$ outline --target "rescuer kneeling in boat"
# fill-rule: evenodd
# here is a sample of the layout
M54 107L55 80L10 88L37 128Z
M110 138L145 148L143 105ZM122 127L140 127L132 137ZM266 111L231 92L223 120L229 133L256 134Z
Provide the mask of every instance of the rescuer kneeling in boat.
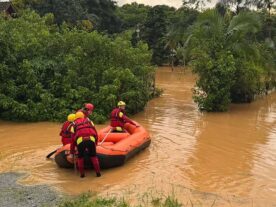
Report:
M114 109L113 110L111 113L111 127L113 127L113 131L118 132L123 132L124 130L124 125L125 123L129 123L138 127L134 122L125 115L125 111L126 103L122 101L119 101L117 105L118 107Z
M71 128L73 124L73 122L75 119L75 114L69 114L67 117L67 121L63 123L63 125L60 132L61 140L62 144L65 145L70 144L72 140L72 135L73 135L71 131Z
M76 120L73 122L72 133L74 133L71 145L70 154L73 155L75 154L75 148L77 145L78 153L78 158L77 160L78 164L78 168L80 172L80 176L81 178L85 177L84 168L84 153L87 152L89 156L94 168L96 172L97 177L101 177L99 162L96 153L96 146L98 138L98 135L95 127L92 121L88 118L81 112L77 112L76 115Z
M77 112L82 112L84 114L85 118L89 117L89 115L91 115L94 109L94 105L90 103L85 103L83 108L78 110Z

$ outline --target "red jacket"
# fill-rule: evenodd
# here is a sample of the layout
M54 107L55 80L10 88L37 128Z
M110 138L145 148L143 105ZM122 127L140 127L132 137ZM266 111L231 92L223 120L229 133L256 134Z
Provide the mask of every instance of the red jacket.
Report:
M125 111L120 108L115 108L111 113L111 121L110 125L113 127L122 127L122 129L125 123L129 123L133 125L137 125L123 113L125 113Z
M72 133L70 130L72 125L72 123L68 121L64 122L60 132L61 140L64 146L65 145L71 143Z
M74 134L72 139L71 146L71 154L74 154L75 148L77 144L77 139L80 137L88 137L93 136L95 139L96 145L97 143L98 135L95 127L92 121L88 118L78 118L80 119L76 119L73 123L73 127L71 128Z

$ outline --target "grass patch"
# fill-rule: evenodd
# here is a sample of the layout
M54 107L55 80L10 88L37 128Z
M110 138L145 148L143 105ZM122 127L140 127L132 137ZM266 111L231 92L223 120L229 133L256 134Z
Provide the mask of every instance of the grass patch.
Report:
M129 206L123 199L119 200L115 198L104 198L95 196L91 196L91 195L87 193L88 194L83 194L73 199L68 199L58 204L58 207L110 207L127 207Z
M176 198L172 196L168 196L165 201L163 206L166 207L180 207L183 205L181 204L180 204Z
M132 206L123 199L118 199L113 197L111 198L107 198L95 196L93 196L90 194L84 194L72 199L68 199L63 201L58 204L58 207L130 207ZM169 196L164 199L160 198L152 198L152 199L149 205L134 205L140 207L146 206L159 207L179 207L183 206L182 204L178 202L176 198L173 197L175 196Z

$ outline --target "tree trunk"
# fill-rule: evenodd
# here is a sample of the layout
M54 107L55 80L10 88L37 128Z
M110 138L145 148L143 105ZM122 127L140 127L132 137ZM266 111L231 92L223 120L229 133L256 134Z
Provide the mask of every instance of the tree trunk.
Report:
M270 41L272 38L272 27L271 23L272 25L271 14L271 6L269 2L268 6L269 20L268 30L268 34Z
M183 57L183 71L185 71L186 65L186 59L187 58Z
M172 57L171 64L171 68L173 72L174 70L174 61Z

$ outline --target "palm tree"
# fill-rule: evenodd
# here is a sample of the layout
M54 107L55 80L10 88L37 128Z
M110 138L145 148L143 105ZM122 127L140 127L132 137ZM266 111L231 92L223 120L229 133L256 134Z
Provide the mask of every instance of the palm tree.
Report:
M183 45L179 45L176 50L176 54L177 58L181 60L183 65L184 70L185 69L187 64L187 60L189 59L192 48L190 43L191 41L192 35L189 35L185 41Z
M174 70L174 61L176 53L176 49L179 41L180 41L178 34L172 29L171 28L170 32L165 35L164 39L166 43L165 47L163 48L165 49L169 49L170 51L170 63L172 71Z
M186 60L189 53L188 52L188 48L190 40L190 33L189 35L191 25L194 23L198 15L198 11L188 8L184 7L176 11L174 24L170 27L169 31L166 35L164 39L166 43L165 48L166 48L170 49L171 53L171 61L172 71L173 69L173 63L175 58L183 62L184 66L186 65Z
M267 11L268 15L268 17L266 21L266 23L268 34L268 41L272 42L272 34L271 15L271 11L276 9L276 1L274 0L248 0L250 4L255 6L259 9L263 9Z
M220 15L216 10L208 10L201 14L197 22L194 27L192 34L192 43L193 48L192 53L193 69L199 76L199 81L196 83L200 93L196 94L208 94L203 97L197 97L198 103L207 107L209 111L218 110L226 110L226 106L232 100L239 102L248 101L252 101L259 88L258 88L261 81L261 74L265 67L262 60L260 43L257 42L255 35L261 28L261 22L259 16L252 12L241 12L235 16L228 13L224 16Z
M198 28L194 30L193 35L197 39L205 41L206 39L213 40L214 43L219 41L222 45L225 50L231 50L237 56L244 56L242 57L255 60L258 55L256 51L257 49L257 44L258 44L254 38L254 34L256 34L261 28L261 22L259 16L254 13L248 12L242 12L238 15L229 18L231 19L229 23L225 22L228 17L223 17L213 10L209 10L204 13L199 19L199 20L196 26Z

